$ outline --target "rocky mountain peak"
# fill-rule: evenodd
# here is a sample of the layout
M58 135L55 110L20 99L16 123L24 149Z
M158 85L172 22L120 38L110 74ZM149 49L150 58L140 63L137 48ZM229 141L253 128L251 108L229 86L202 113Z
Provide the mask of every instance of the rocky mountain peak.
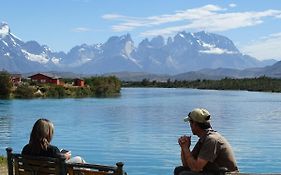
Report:
M210 33L203 31L192 34L197 38L201 45L205 45L206 47L206 44L216 48L225 49L223 50L228 50L229 52L238 53L239 51L234 44L230 39L224 36L215 34L214 33Z
M0 37L3 38L8 35L10 34L10 28L6 22L2 22L0 25Z
M108 55L113 55L122 54L127 56L131 55L130 54L134 49L134 43L132 39L131 38L130 34L126 34L119 37L118 36L114 36L110 37L106 43L104 44L102 48L103 48L105 54Z
M160 48L164 46L165 45L165 41L163 36L158 36L153 38L152 38L150 42L152 47Z

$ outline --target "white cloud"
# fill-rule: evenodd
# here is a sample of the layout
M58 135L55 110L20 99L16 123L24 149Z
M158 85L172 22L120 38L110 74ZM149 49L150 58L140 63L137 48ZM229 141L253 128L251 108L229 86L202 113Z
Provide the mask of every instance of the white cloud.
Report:
M281 60L281 48L280 50L281 42L281 33L276 33L268 36L264 37L261 38L256 41L249 44L248 45L241 48L241 51L245 53L261 60L270 59L274 59Z
M107 15L103 15L102 18L110 20L111 19L120 19L118 18L122 19L120 18L125 18L127 17L117 14L105 14Z
M228 5L230 6L229 7L233 8L237 6L236 4L232 3Z
M75 32L88 32L92 30L89 28L82 27L78 27L72 30Z
M90 0L72 0L73 2L77 2L86 3L90 2Z
M238 28L252 26L259 24L263 22L260 18L266 16L267 16L267 14L259 13L248 12L244 13L235 13L219 14L208 16L191 21L189 24L185 25L169 27L160 29L150 30L141 33L142 36L146 36L165 35L170 35L179 31L188 30L188 29L201 30L206 30L210 32L214 32L225 31Z
M168 23L181 21L188 20L194 20L202 18L213 15L215 11L221 11L225 10L219 7L220 6L211 5L207 5L202 7L193 9L188 9L184 11L178 11L174 14L168 14L157 16L151 16L143 18L141 18L125 16L117 14L107 14L102 16L102 18L109 20L115 20L120 21L122 22L112 27L114 31L121 31L132 30L138 27L148 27L155 26Z
M145 37L149 36L166 35L170 35L176 33L180 31L191 29L199 31L200 30L205 30L210 32L214 32L225 31L245 27L254 26L263 23L263 18L272 17L281 18L281 10L250 11L248 12L227 12L227 10L219 6L213 5L207 5L197 8L183 10L181 11L177 11L173 14L167 14L156 16L152 16L140 18L134 17L125 16L117 14L107 14L102 17L107 20L114 20L120 22L112 26L113 31L121 32L126 31L131 31L135 29L142 28L146 30L140 34ZM229 4L230 7L235 7L237 4ZM165 27L161 26L165 24ZM160 29L155 29L157 27Z

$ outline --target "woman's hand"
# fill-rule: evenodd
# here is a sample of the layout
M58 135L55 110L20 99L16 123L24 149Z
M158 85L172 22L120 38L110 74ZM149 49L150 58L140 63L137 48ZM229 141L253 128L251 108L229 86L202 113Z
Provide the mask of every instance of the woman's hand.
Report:
M67 161L68 160L71 158L71 151L69 151L64 153L63 153Z
M61 154L63 154L66 160L69 160L71 157L71 151L70 151L63 149L62 151L61 149Z

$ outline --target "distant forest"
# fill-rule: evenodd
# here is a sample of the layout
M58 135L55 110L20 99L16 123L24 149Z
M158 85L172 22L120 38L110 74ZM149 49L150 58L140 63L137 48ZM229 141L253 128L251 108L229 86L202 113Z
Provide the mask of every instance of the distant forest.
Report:
M172 81L169 79L165 82L151 81L148 79L143 79L142 81L136 82L122 82L122 87L150 87L173 88L188 88L203 89L226 90L243 90L252 91L275 92L281 92L281 79L271 78L263 76L262 77L252 78L235 79L231 78L226 78L219 80L200 80L200 79L192 81L180 81L176 80Z

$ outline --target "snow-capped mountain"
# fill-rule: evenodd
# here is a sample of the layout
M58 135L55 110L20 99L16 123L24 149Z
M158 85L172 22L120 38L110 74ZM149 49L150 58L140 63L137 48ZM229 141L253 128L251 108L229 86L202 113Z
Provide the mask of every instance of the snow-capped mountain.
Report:
M155 47L155 38L150 41L144 40L140 43L138 48L134 56L140 61L149 72L160 73L166 73L167 71L170 73L179 73L183 72L199 70L205 68L216 68L220 67L241 69L249 67L256 67L263 66L261 62L256 59L246 55L241 54L231 40L223 36L204 32L192 33L180 32L172 38L168 38L167 43L164 43L164 39L160 36L156 37L159 44Z
M30 41L24 42L11 33L10 29L7 23L1 23L0 28L0 70L4 69L13 72L53 71L70 71L76 73L95 74L124 71L139 72L145 72L167 74L173 74L180 73L208 68L217 68L222 67L227 68L242 69L252 67L257 67L266 66L264 63L252 57L242 54L235 46L231 40L223 36L215 34L203 32L191 33L181 32L166 40L161 36L154 37L151 40L145 39L136 47L129 33L122 36L112 36L104 43L90 45L84 44L73 47L68 53L60 52L53 52L47 45L41 45L35 41Z
M83 45L73 47L64 57L60 63L66 67L73 68L78 67L89 62L90 61L94 60L96 58L100 57L100 56L102 53L102 51L100 47L102 45L98 44L94 45L90 45L82 44Z
M39 45L36 41L32 41L24 42L20 39L10 32L10 29L7 23L2 22L0 25L0 69L4 69L13 72L20 72L35 71L46 70L54 64L57 64L59 58L52 56L54 55L48 47Z
M132 55L135 49L134 44L129 34L120 37L114 36L109 38L107 42L106 42L100 46L101 51L100 52L99 57L96 58L83 65L80 70L82 71L79 73L105 73L112 72L125 71L123 70L130 71L141 71L141 66L138 62Z

